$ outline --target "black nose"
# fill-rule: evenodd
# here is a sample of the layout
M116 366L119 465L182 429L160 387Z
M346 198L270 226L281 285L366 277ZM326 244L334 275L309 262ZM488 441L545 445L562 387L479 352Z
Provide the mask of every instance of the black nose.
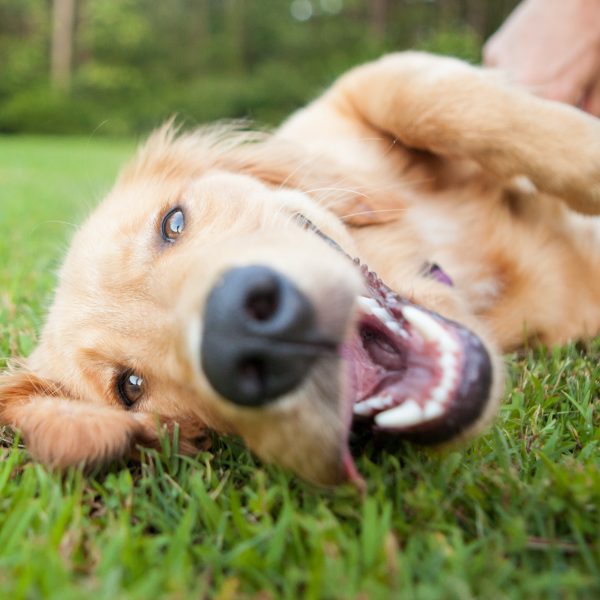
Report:
M213 388L228 400L239 405L259 406L277 398L292 390L302 382L316 358L328 347L319 337L314 310L310 302L286 277L267 267L255 265L228 270L209 294L205 308L201 354L203 370Z

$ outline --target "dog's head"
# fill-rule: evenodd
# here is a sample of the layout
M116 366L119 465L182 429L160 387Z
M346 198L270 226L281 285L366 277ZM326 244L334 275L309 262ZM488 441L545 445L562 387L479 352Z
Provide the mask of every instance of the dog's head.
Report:
M60 273L58 289L38 346L24 367L0 379L0 420L21 429L33 454L53 466L100 462L129 452L137 444L156 443L158 424L179 424L184 451L203 444L206 430L240 435L259 457L289 468L308 480L326 484L358 479L348 448L351 427L429 443L452 441L478 429L492 412L501 386L494 352L467 328L434 312L469 321L452 300L453 288L416 273L403 290L392 290L356 259L354 241L338 218L295 185L296 169L270 150L269 160L259 144L245 144L241 152L208 134L176 137L167 129L152 138L76 236ZM251 158L262 155L263 168Z

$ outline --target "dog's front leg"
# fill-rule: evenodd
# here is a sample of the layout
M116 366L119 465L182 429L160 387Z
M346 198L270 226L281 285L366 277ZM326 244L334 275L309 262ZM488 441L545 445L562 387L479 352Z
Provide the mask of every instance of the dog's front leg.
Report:
M341 77L323 98L344 113L367 122L375 128L392 135L408 147L430 151L443 156L474 159L485 169L506 181L524 175L540 190L563 199L574 209L591 214L600 214L600 120L595 119L574 108L538 98L505 83L493 72L471 66L459 60L414 52L388 55L374 62L357 67Z

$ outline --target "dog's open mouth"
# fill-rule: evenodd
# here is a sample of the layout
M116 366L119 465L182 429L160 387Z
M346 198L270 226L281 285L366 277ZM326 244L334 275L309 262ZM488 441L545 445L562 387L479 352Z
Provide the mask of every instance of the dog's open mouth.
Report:
M369 428L377 434L386 434L421 443L437 443L453 439L475 423L484 411L490 393L492 381L492 368L489 356L482 342L466 328L409 302L391 290L373 273L362 267L368 293L357 300L359 313L354 333L343 343L342 352L349 369L349 393L353 416L353 429L358 430Z
M361 481L350 452L350 438L364 440L364 435L393 442L402 439L423 443L437 443L454 440L478 424L490 400L493 377L491 359L483 343L465 327L417 305L390 289L378 276L354 260L363 277L362 295L356 297L356 280L344 297L343 314L338 321L336 337L325 340L308 299L277 271L258 264L227 270L206 301L202 347L203 370L211 384L228 402L232 426L261 457L291 468L307 479L327 485L349 480L360 486ZM276 402L299 387L298 402ZM301 384L308 379L312 394Z

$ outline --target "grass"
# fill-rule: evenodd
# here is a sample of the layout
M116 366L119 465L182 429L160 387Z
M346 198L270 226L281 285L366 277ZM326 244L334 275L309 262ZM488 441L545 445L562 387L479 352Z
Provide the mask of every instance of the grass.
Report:
M539 350L508 358L510 389L495 428L466 449L434 455L406 446L396 453L362 457L358 463L370 487L364 502L349 488L327 491L313 489L278 469L260 465L236 441L219 441L213 451L190 459L179 456L175 447L165 443L162 452L146 452L140 465L115 465L111 470L86 477L77 469L61 475L30 462L26 450L5 431L0 463L0 598L112 599L188 598L366 598L450 599L487 598L600 598L600 423L598 393L600 386L600 341L547 352ZM0 138L0 357L30 353L51 293L56 267L73 227L109 186L119 164L132 148L132 144L76 139Z

